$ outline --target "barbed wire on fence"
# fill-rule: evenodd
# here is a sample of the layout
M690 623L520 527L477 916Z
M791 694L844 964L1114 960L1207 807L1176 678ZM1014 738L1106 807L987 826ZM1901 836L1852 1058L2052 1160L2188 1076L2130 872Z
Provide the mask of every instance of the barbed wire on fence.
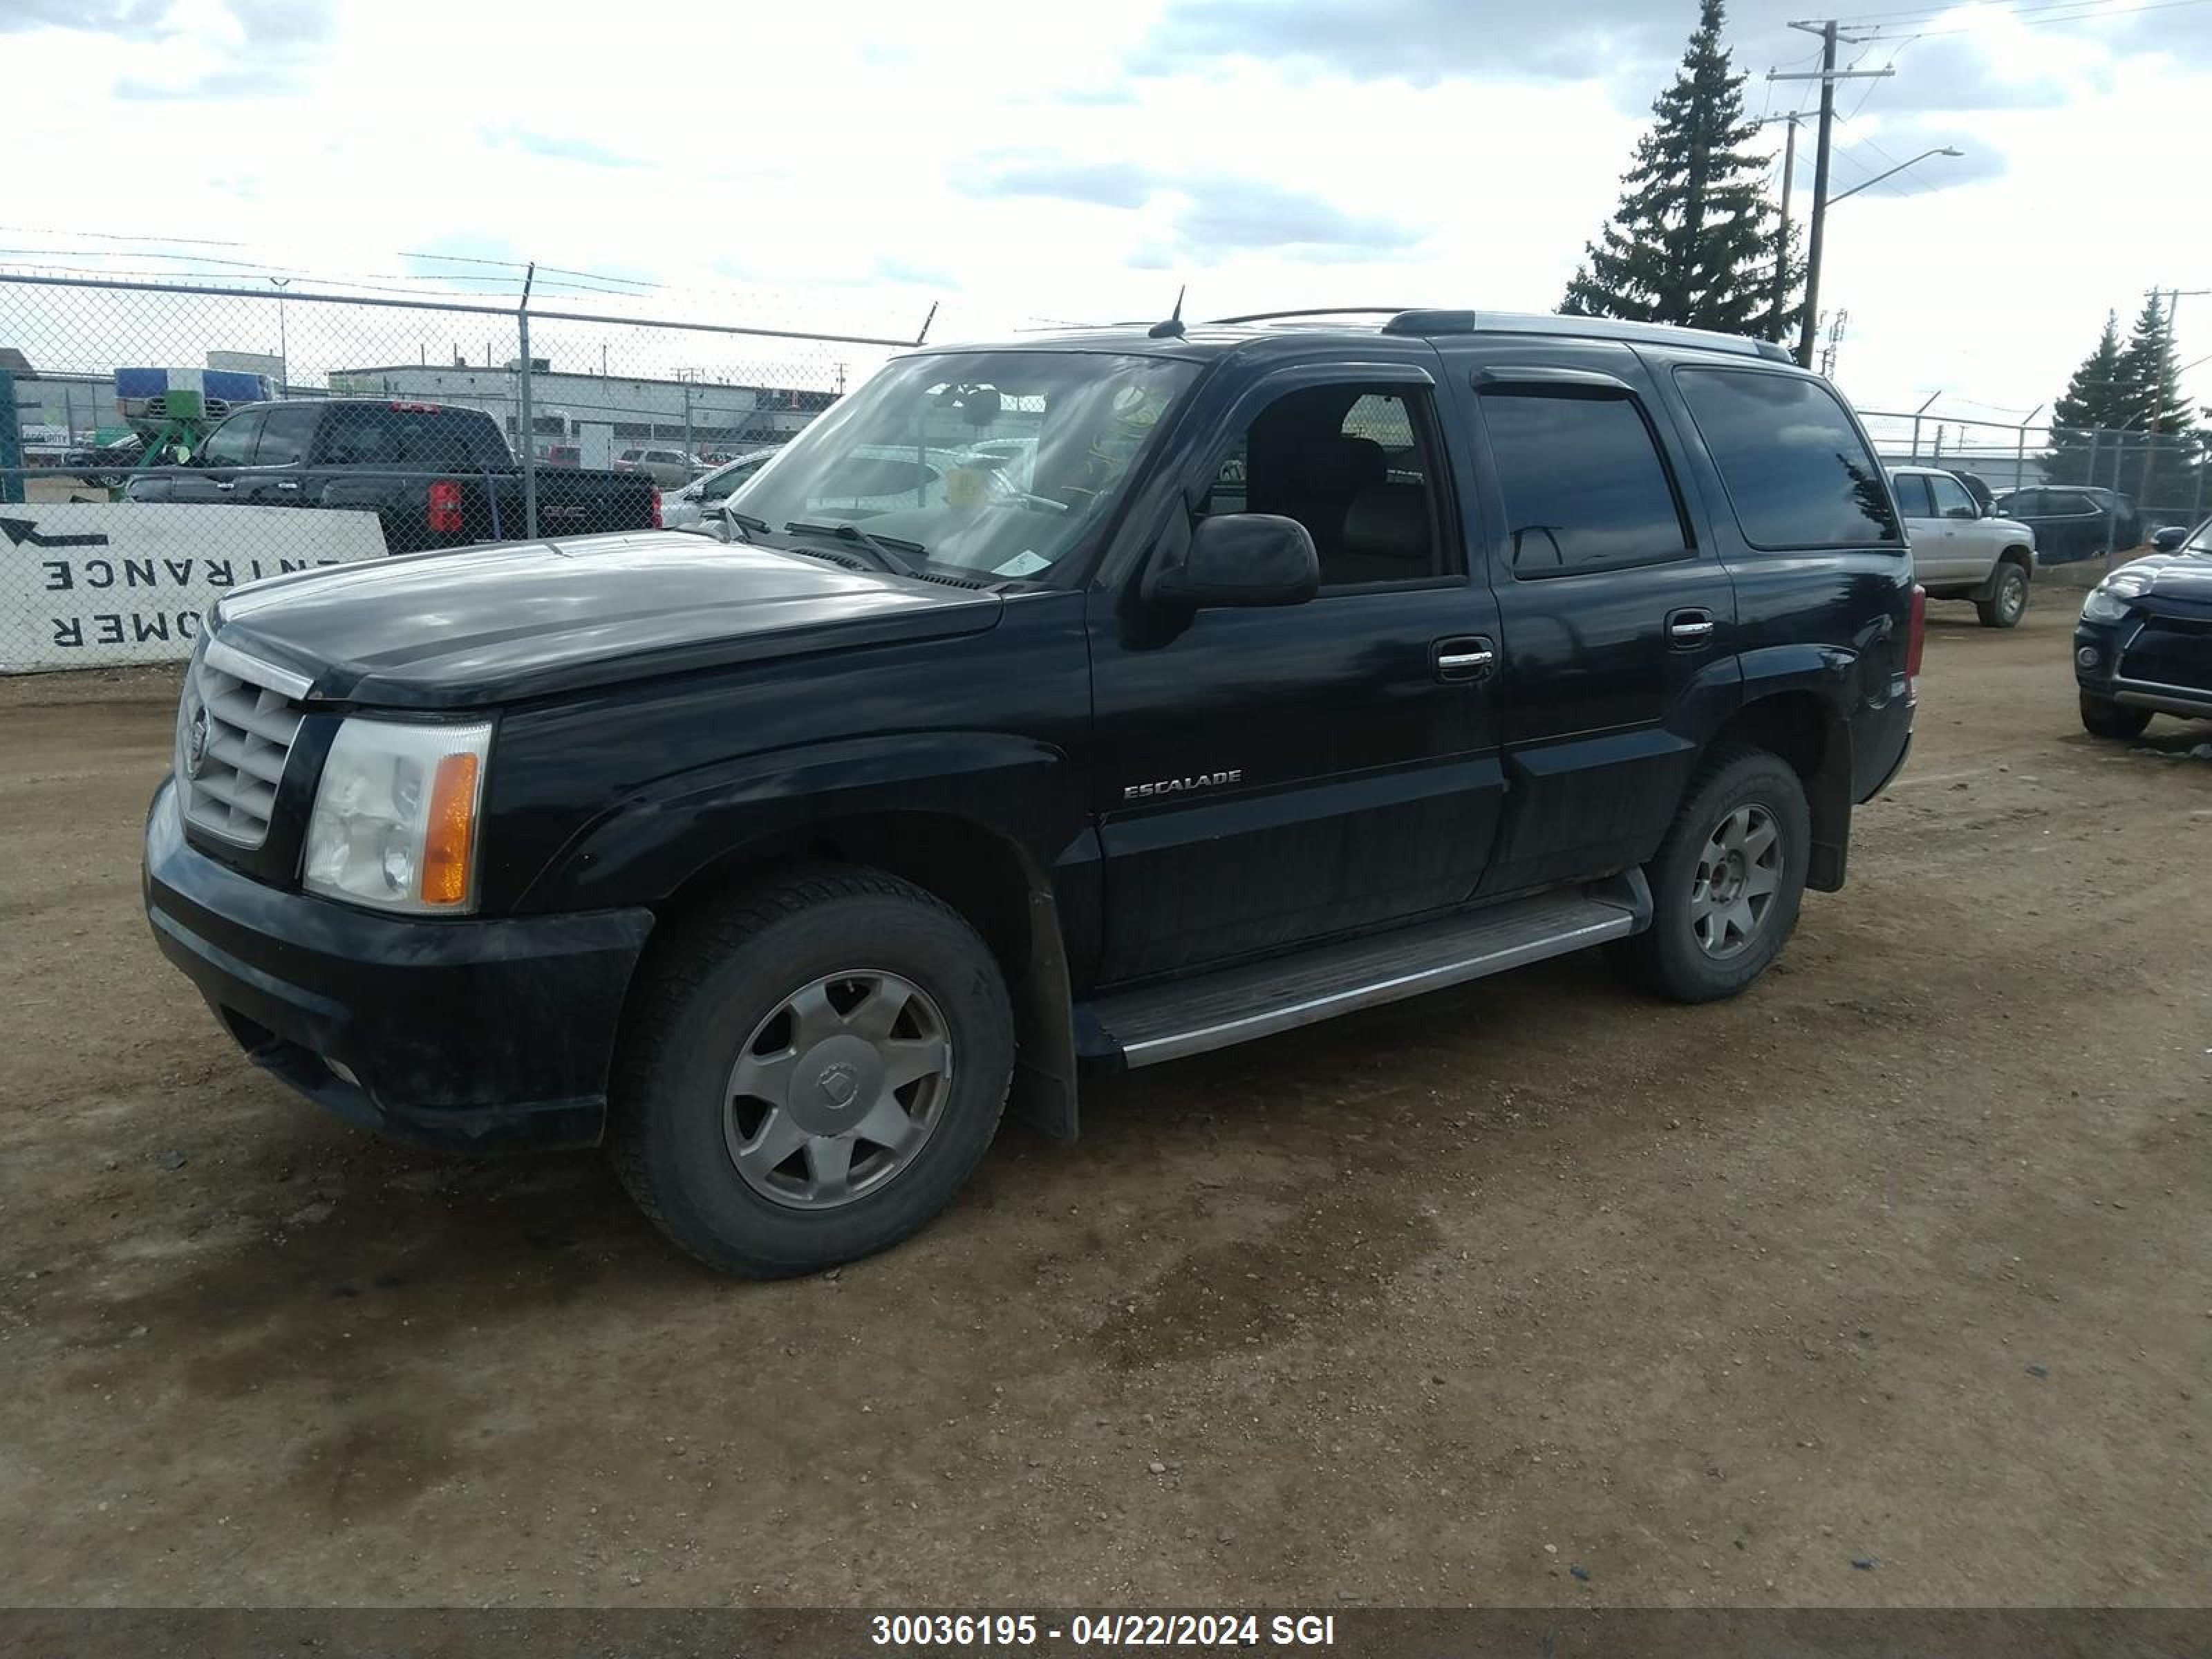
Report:
M1937 412L1863 410L1860 412L1882 460L1892 465L1916 465L1972 473L1997 495L2032 489L2091 487L2129 497L2145 522L2198 523L2212 510L2212 447L2203 434L2155 434L2146 430L2007 422Z

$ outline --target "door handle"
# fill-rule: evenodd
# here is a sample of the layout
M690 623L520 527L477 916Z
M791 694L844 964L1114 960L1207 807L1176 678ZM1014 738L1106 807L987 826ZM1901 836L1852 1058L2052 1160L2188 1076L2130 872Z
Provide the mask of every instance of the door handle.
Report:
M1671 612L1667 620L1667 629L1670 643L1675 648L1690 649L1703 646L1716 632L1716 624L1710 614L1703 610L1690 609Z
M1446 683L1473 681L1487 678L1495 665L1496 653L1491 641L1480 635L1441 641L1433 648L1433 660L1437 678Z
M218 492L230 492L234 490L235 485L234 481L229 480L221 480L214 483L213 487Z
M280 480L274 483L273 489L280 492L297 492L301 487L299 482L293 480Z

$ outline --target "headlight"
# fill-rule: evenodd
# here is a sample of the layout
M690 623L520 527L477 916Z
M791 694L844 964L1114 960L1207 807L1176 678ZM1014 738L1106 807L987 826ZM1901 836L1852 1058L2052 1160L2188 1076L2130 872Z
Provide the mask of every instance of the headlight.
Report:
M307 836L303 884L312 892L379 908L418 914L463 914L473 908L477 816L491 732L490 724L456 725L410 724L349 717L342 725L325 763Z
M2081 620L2094 623L2112 623L2122 620L2127 613L2128 603L2148 586L2148 577L2123 570L2106 578L2090 591L2083 604Z

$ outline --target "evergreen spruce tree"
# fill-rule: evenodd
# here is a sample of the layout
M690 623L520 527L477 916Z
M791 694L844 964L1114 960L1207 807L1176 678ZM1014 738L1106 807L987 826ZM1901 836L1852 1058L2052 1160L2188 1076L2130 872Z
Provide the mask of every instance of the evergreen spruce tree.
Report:
M1701 0L1699 23L1674 82L1653 104L1654 125L1638 143L1613 221L1587 251L1559 308L1565 313L1660 322L1782 338L1796 327L1802 270L1794 256L1788 262L1781 315L1774 307L1775 216L1764 195L1765 161L1748 149L1758 129L1743 110L1744 75L1732 70L1730 53L1721 46L1723 0Z
M2053 408L2051 451L2045 473L2052 482L2103 485L2136 495L2143 507L2186 511L2196 500L2197 471L2204 464L2203 434L2180 388L2172 318L2158 293L2148 293L2124 343L2120 337L2116 316L2109 313L2097 347L2078 368Z
M2171 315L2156 289L2148 294L2119 360L2118 377L2128 401L2118 425L2144 434L2141 446L2130 442L2122 458L2118 489L2135 495L2146 508L2179 500L2185 504L2194 486L2194 417L2181 392Z
M2051 483L2084 484L2097 482L2091 476L2097 428L2117 427L2126 397L2120 370L2122 349L2115 313L2109 312L2098 344L2075 372L2066 389L2052 407L2050 457L2044 471Z

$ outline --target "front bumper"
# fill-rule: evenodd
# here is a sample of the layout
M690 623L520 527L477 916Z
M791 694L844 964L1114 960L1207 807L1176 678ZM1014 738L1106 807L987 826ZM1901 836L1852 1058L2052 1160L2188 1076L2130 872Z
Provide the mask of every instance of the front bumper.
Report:
M249 1058L338 1115L402 1139L457 1150L501 1151L595 1146L605 1133L607 1082L623 1000L653 919L642 908L550 916L438 921L383 916L260 883L196 850L185 840L172 781L164 780L150 805L144 836L143 903L159 949L190 978Z
M2125 619L2113 623L2079 622L2074 638L2076 685L2084 695L2122 705L2142 708L2186 719L2212 719L2212 685L2175 683L2168 670L2149 677L2130 660L2130 653L2145 627L2145 619L2132 611ZM2192 678L2206 678L2208 664L2201 662L2186 668ZM2081 659L2084 651L2095 653L2095 661L2086 665ZM2212 643L2207 643L2206 659L2212 663Z

